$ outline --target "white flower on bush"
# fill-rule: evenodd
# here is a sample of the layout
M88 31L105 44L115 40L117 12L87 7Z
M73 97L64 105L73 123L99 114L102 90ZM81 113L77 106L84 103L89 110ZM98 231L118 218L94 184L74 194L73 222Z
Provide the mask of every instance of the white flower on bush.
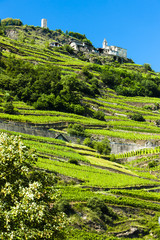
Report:
M59 194L54 189L53 185L54 181L54 177L44 172L36 171L33 167L37 160L36 154L22 143L20 137L14 136L10 136L4 133L0 134L0 231L0 239L53 239L60 236L60 239L63 239L63 230L65 223L64 215L60 213L55 214L54 203L58 198Z

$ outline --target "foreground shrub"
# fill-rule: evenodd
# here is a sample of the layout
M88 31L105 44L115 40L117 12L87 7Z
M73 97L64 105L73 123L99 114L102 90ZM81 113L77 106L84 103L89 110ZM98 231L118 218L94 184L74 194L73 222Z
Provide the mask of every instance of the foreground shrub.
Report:
M0 239L37 239L35 240L44 239L64 239L63 228L64 230L64 216L62 212L57 213L54 205L60 196L55 190L53 186L55 181L55 177L44 172L35 171L33 167L37 159L35 153L25 146L23 144L20 138L15 136L8 136L2 133L0 136Z

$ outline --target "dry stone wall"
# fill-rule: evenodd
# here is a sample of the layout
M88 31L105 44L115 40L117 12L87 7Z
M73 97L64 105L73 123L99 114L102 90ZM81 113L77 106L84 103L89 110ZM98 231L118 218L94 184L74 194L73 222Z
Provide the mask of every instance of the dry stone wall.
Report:
M57 131L51 130L49 129L57 127L56 128L64 126L65 123L63 122L58 123L54 124L40 124L26 123L16 122L4 120L0 120L0 129L27 134L32 135L45 137L56 138L57 134ZM112 140L114 139L110 140L111 152L113 154L125 153L126 152L133 151L144 148L149 147L155 147L156 145L151 142L147 142L142 144L121 142L117 140ZM67 136L68 141L77 142L77 138L69 136L65 134L63 134L66 138Z

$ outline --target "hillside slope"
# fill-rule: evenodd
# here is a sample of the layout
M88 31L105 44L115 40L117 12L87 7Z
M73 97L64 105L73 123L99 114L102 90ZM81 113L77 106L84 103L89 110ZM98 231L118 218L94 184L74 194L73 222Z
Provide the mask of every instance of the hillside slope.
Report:
M39 157L36 168L56 173L58 183L56 188L61 191L63 200L63 210L69 206L71 210L67 213L70 222L68 239L86 239L121 239L125 238L154 239L159 237L158 215L160 198L158 193L160 185L159 171L160 151L159 143L160 139L159 84L160 76L146 65L142 66L132 63L125 63L121 64L111 59L106 60L96 55L92 56L92 60L100 58L99 64L93 63L65 45L59 48L49 48L49 42L58 41L65 44L69 43L70 37L59 31L51 31L31 26L9 26L1 29L0 44L0 86L1 90L0 123L1 131L5 131L9 134L20 135L26 145L36 150ZM111 208L107 214L102 205L107 204ZM107 139L109 139L111 150L110 154ZM71 133L75 125L76 132ZM69 205L65 205L65 201L69 201ZM97 208L93 208L93 204L97 204ZM96 198L102 204L98 205Z

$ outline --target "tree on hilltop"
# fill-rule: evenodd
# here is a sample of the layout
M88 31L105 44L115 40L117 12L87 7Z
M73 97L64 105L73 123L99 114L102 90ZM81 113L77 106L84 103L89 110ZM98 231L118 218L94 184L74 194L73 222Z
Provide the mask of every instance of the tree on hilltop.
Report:
M17 26L22 26L23 24L21 20L19 19L5 18L7 19L2 19L1 21L1 25L4 26L14 25Z

